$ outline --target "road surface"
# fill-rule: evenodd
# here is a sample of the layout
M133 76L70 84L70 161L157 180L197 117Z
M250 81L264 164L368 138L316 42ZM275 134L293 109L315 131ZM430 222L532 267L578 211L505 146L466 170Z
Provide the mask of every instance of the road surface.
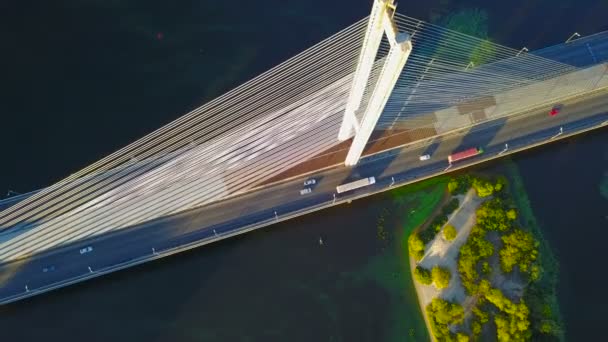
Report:
M0 303L7 303L143 262L155 259L182 250L271 224L278 221L317 210L352 199L387 190L391 187L429 177L501 154L505 155L519 149L524 149L536 144L557 140L563 136L608 123L608 95L603 94L592 98L564 103L566 107L555 117L548 116L548 108L527 115L480 125L467 132L461 132L396 149L365 158L354 168L339 166L305 177L293 179L217 203L153 221L117 232L69 245L28 258L0 265ZM368 187L339 195L335 195L335 187L345 182L371 176L376 177L377 183ZM447 162L448 154L471 147L482 147L486 150L483 155L450 166ZM310 194L300 195L304 180L314 177L317 181ZM431 154L432 158L426 161L418 160L421 154ZM80 249L89 246L93 248L90 252L80 255Z

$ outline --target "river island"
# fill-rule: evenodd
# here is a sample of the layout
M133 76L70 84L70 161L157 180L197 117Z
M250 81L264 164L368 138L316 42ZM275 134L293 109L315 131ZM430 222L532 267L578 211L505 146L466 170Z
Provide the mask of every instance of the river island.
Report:
M446 186L444 198L430 217L410 234L407 245L408 249L410 269L421 309L431 337L433 341L478 341L483 340L512 341L564 341L564 330L557 299L558 264L534 218L521 180L515 166L507 163L506 172L508 176L462 175L451 178Z

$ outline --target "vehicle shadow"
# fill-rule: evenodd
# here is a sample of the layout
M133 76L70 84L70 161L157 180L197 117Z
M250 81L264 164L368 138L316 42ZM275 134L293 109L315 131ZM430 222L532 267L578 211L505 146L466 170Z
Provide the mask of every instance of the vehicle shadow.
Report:
M432 157L439 147L441 143L441 137L437 137L439 138L434 138L431 144L427 146L427 147L422 153L422 155L428 155Z

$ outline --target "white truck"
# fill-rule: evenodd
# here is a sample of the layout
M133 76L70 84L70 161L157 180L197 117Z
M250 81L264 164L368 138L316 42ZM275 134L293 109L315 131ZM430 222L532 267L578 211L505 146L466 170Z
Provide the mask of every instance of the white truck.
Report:
M343 184L336 187L336 189L337 193L341 193L352 190L370 185L375 183L375 178L373 177L369 177L367 178L361 179L356 181Z

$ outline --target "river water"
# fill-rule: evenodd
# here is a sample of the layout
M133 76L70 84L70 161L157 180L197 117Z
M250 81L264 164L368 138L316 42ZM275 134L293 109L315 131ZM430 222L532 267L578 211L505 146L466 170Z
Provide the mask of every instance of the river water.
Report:
M3 73L0 85L0 111L4 125L0 140L5 147L0 172L0 188L24 192L47 185L115 150L292 55L369 13L369 1L263 1L163 1L71 0L20 2L16 0L0 4ZM56 340L71 341L419 341L427 340L399 240L402 219L392 196L378 195L219 243L0 309L0 331L6 341ZM562 266L559 293L569 341L588 340L599 334L607 316L608 300L602 294L604 281L602 252L608 235L608 201L599 196L601 177L608 169L608 134L605 130L523 153L514 158L525 181L533 208ZM575 31L586 34L608 28L605 18L608 5L592 1L510 1L488 6L486 1L460 1L439 0L399 5L400 12L422 19L467 7L479 7L489 13L488 35L500 43L533 49L562 41ZM392 213L385 223L392 236L390 244L378 241L376 223L386 207Z

